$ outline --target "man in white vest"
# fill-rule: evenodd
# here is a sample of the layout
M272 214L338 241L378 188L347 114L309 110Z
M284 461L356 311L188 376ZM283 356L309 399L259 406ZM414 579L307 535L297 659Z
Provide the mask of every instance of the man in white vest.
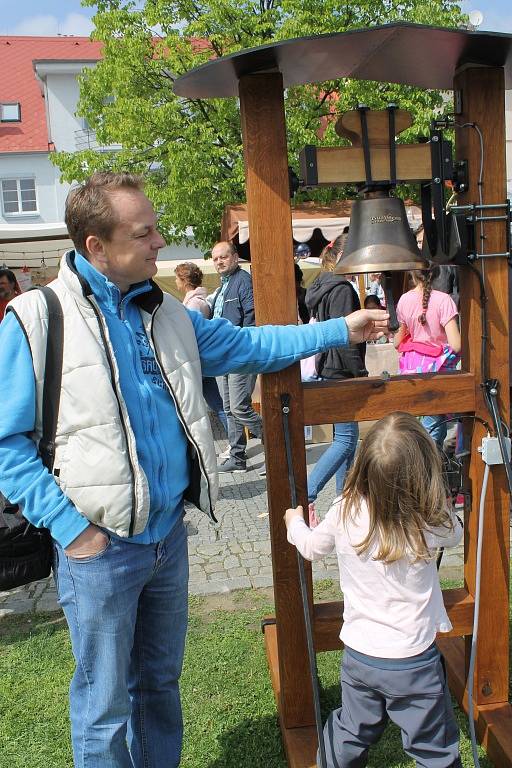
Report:
M39 454L48 309L43 294L34 290L12 300L0 328L0 397L4 407L0 430L0 491L22 508L25 516L37 526L49 528L55 543L55 572L59 598L69 626L76 667L69 692L74 763L81 768L136 768L180 765L182 722L178 683L181 670L187 622L188 557L182 507L187 498L213 518L217 489L216 456L201 384L202 376L219 376L231 371L272 372L326 349L383 335L387 320L386 313L361 311L345 318L312 325L240 328L223 319L208 321L160 290L153 281L158 251L165 243L158 231L157 218L139 177L128 174L97 173L67 196L66 223L75 248L63 257L58 278L50 284L61 302L64 316L63 372L53 474L44 467Z

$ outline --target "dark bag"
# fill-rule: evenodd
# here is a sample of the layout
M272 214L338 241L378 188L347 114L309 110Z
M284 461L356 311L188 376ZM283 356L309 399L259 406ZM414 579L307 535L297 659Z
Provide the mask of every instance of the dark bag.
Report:
M49 576L51 571L52 557L52 542L49 530L42 528L36 528L25 519L17 506L4 499L4 508L0 510L0 590L8 590ZM39 452L46 467L52 472L55 449L55 439L60 398L63 349L63 315L59 299L51 288L46 286L39 289L44 293L48 308L48 326L43 397L43 416L42 435L39 445Z

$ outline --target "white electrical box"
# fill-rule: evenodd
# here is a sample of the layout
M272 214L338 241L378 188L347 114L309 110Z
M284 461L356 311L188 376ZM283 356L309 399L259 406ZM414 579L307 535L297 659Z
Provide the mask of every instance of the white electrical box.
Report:
M482 457L485 463L489 465L496 465L504 463L500 447L498 437L485 437L482 441ZM509 462L511 455L511 441L509 437L504 437L503 439Z

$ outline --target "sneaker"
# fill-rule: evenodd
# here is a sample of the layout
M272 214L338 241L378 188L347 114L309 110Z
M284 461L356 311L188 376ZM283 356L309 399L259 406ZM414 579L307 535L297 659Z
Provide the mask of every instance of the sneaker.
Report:
M220 453L218 458L222 461L230 458L230 447L228 444L228 447L221 453Z
M246 473L247 469L245 462L238 462L232 458L228 458L220 463L218 467L219 473Z

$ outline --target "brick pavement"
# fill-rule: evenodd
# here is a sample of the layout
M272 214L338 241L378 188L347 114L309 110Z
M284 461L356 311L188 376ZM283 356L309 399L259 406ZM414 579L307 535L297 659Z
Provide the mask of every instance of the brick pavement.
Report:
M272 585L269 531L265 480L257 473L263 466L263 452L259 440L250 440L248 447L248 472L220 476L220 493L216 512L219 522L217 531L209 522L206 516L192 507L186 509L186 521L189 533L190 579L189 593L201 595L228 592L235 589L267 587ZM0 618L6 614L58 610L53 579L49 579L8 592L0 593ZM312 565L314 579L338 579L336 556L332 556ZM457 547L444 557L442 570L451 576L461 572L463 562L462 547ZM317 502L317 511L324 516L335 493L334 478L324 489ZM326 445L309 445L307 449L308 467L313 466ZM221 437L218 425L214 424L218 454L228 445Z

